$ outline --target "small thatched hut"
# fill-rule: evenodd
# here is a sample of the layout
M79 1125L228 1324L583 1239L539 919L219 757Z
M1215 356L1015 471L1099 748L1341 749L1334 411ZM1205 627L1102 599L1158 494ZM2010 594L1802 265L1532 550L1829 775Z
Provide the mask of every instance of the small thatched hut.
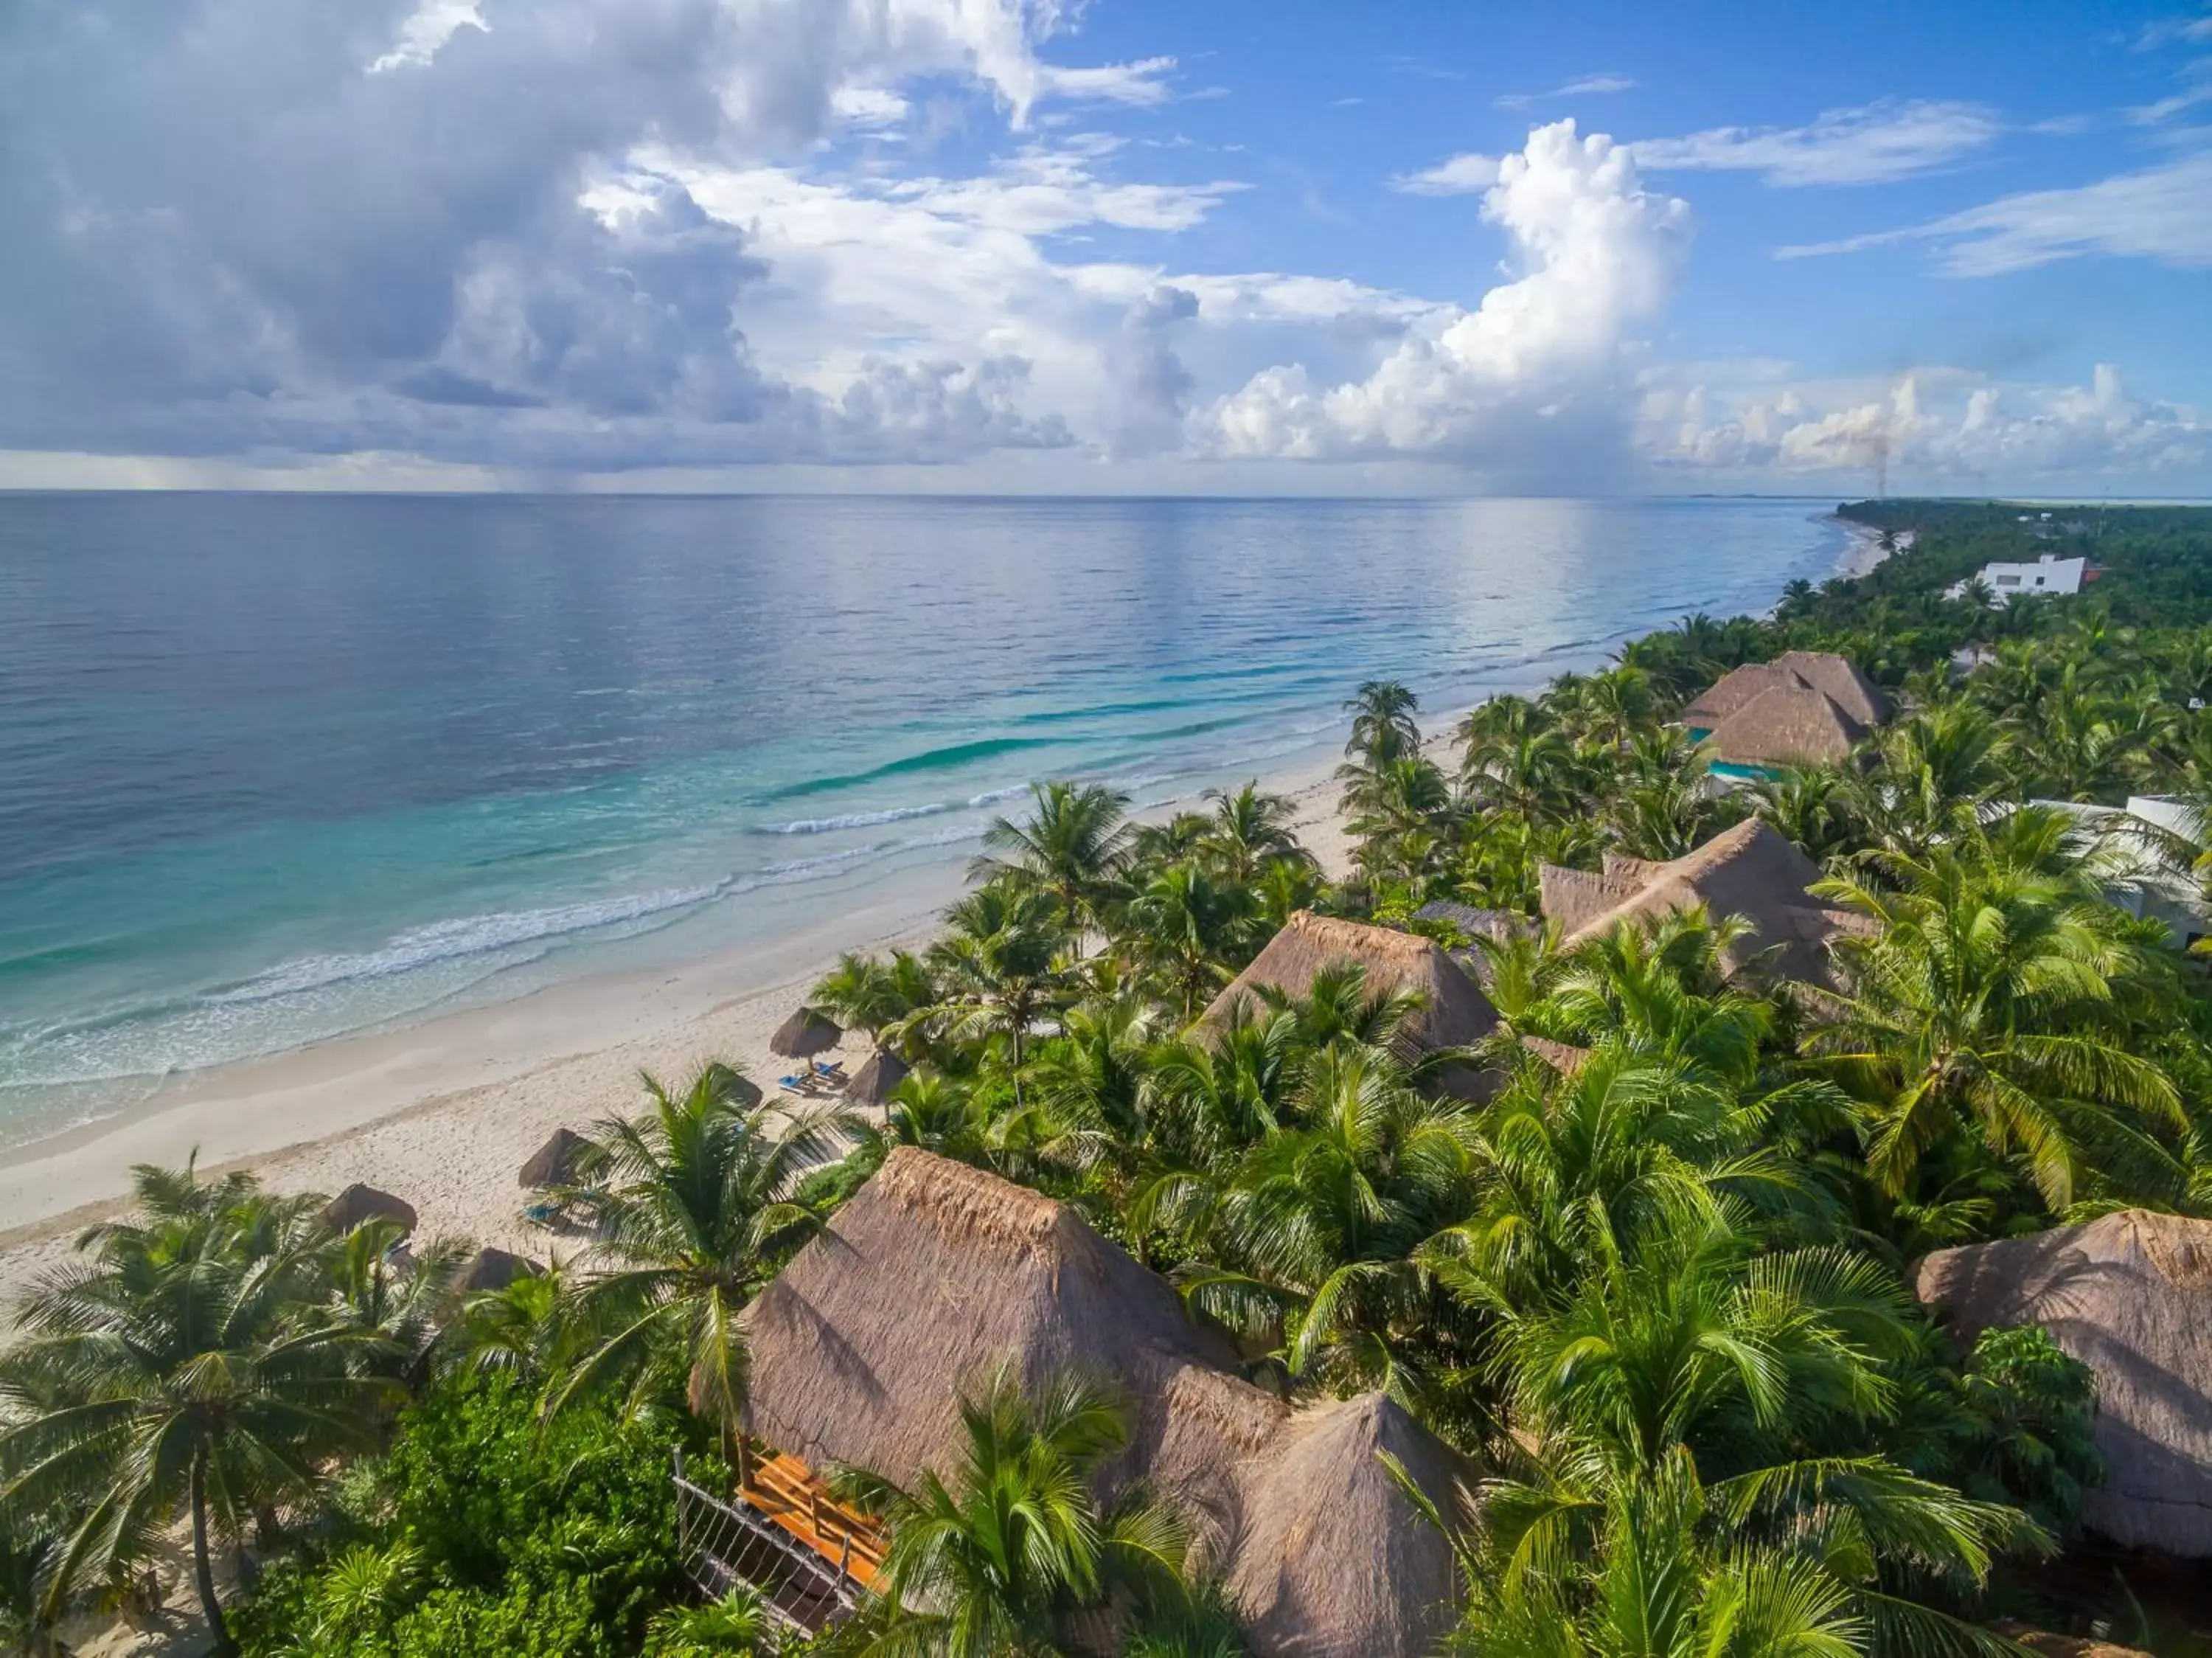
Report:
M1219 993L1201 1015L1201 1025L1220 1025L1240 1003L1257 1010L1264 1007L1257 991L1265 986L1294 997L1306 995L1318 972L1349 961L1364 966L1369 992L1417 992L1423 1005L1400 1029L1399 1045L1408 1064L1439 1049L1471 1045L1492 1033L1498 1015L1481 991L1440 945L1426 937L1300 911L1297 912L1235 980Z
M1413 1658L1430 1650L1451 1621L1455 1591L1452 1553L1373 1460L1376 1448L1395 1452L1428 1492L1449 1509L1456 1472L1450 1453L1380 1394L1300 1412L1238 1377L1228 1344L1190 1323L1174 1289L1056 1202L968 1167L902 1147L746 1311L751 1362L747 1429L810 1465L857 1464L908 1484L926 1467L945 1472L959 1445L958 1398L1006 1362L1029 1385L1071 1368L1103 1377L1123 1390L1134 1409L1131 1443L1106 1475L1111 1485L1145 1478L1182 1507L1193 1521L1202 1564L1223 1575L1261 1658Z
M2084 1496L2084 1523L2117 1542L2187 1557L2212 1557L2212 1222L2127 1210L2082 1224L1933 1253L1920 1264L1916 1285L1922 1300L1943 1308L1964 1338L1992 1326L2033 1323L2045 1329L2061 1348L2094 1370L2100 1395L2095 1440L2108 1465L2106 1484Z
M1805 854L1762 820L1753 817L1724 831L1683 857L1662 863L1610 857L1602 874L1544 866L1540 870L1540 887L1546 918L1559 927L1568 948L1610 932L1624 921L1645 921L1703 905L1716 918L1734 915L1751 923L1752 932L1730 952L1731 972L1755 965L1766 973L1819 987L1833 988L1826 944L1835 934L1864 926L1859 917L1823 907L1806 889L1821 873Z
M464 1292L503 1289L517 1278L539 1276L540 1268L524 1257L495 1247L486 1247L477 1253L462 1279L460 1287Z
M896 1055L879 1050L865 1061L845 1089L846 1103L858 1109L881 1109L886 1105L890 1092L909 1073L909 1067Z
M411 1232L417 1223L416 1210L400 1198L365 1184L350 1185L326 1206L321 1216L325 1225L336 1231L349 1231L371 1220L386 1220L397 1222L405 1232Z
M772 1053L787 1058L806 1059L836 1047L843 1037L841 1028L828 1016L812 1007L801 1005L772 1035L769 1045Z
M557 1128L540 1149L521 1167L518 1183L524 1188L535 1190L570 1184L577 1157L591 1143L585 1137L564 1126Z
M1762 771L1781 766L1832 765L1843 761L1868 735L1868 729L1820 689L1808 685L1774 685L1723 719L1703 738L1702 749L1716 765Z

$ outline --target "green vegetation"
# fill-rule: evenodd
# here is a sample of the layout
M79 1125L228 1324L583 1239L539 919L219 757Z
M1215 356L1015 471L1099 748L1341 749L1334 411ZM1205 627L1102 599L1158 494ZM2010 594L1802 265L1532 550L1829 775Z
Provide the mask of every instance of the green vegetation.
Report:
M2131 791L2212 798L2212 514L2089 509L2023 526L2012 509L1900 502L1847 510L1914 543L1864 579L1792 588L1771 618L1692 619L1628 646L1617 666L1476 709L1440 753L1403 686L1359 686L1340 783L1357 868L1332 886L1291 833L1291 807L1250 786L1151 825L1099 785L1040 783L1024 815L995 825L940 937L922 952L845 958L814 999L911 1066L882 1122L764 1117L725 1066L598 1128L559 1200L592 1247L555 1273L464 1295L452 1250L396 1270L388 1226L334 1231L315 1202L146 1170L137 1220L94 1229L0 1362L5 1605L30 1643L64 1609L124 1594L161 1533L185 1528L221 1650L373 1654L1084 1653L1118 1619L1120 1649L1161 1657L1243 1649L1218 1588L1187 1575L1183 1518L1156 1492L1102 1499L1091 1475L1129 1432L1124 1405L1072 1376L1025 1399L1006 1379L966 1402L955 1464L901 1490L861 1470L843 1478L894 1523L890 1596L840 1632L797 1643L752 1599L685 1604L666 1471L681 1446L702 1480L725 1479L747 1373L738 1312L896 1145L923 1146L1071 1202L1235 1338L1255 1374L1297 1396L1382 1388L1489 1474L1480 1504L1431 1512L1466 1561L1468 1597L1449 1645L1468 1654L1914 1655L2016 1651L1988 1628L2000 1611L2037 1611L2033 1564L2066 1546L2096 1466L2091 1377L2037 1331L1993 1330L1961 1349L1916 1305L1903 1273L1922 1253L2133 1206L2212 1214L2212 1017L2198 961L2106 898L2102 847L2034 798L2119 802ZM1837 995L1728 971L1740 923L1694 910L1566 949L1539 928L1538 867L1677 856L1755 811L1822 865L1821 900L1859 919L1836 945ZM1791 649L1849 654L1899 698L1901 716L1845 764L1716 795L1673 713L1726 669ZM1399 1038L1419 1008L1346 966L1195 1027L1193 1018L1301 907L1424 930L1476 956L1504 1029L1479 1050L1419 1058ZM2045 552L2094 556L2103 579L2065 601L1942 596L1984 560ZM2185 879L2202 867L2207 836L2170 829L2139 839ZM1474 938L1421 911L1437 900L1524 918ZM1481 1100L1438 1086L1447 1065L1487 1068ZM252 1546L258 1584L223 1591L216 1571ZM1520 1038L1586 1051L1558 1068Z

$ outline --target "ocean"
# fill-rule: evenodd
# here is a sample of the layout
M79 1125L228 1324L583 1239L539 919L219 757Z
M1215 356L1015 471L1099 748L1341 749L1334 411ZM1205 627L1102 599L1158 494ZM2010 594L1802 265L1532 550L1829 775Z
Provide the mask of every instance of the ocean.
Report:
M1402 678L1438 711L1598 663L1622 640L1692 612L1764 611L1790 579L1831 572L1846 533L1814 501L1494 500L1463 502L244 496L0 495L0 1144L16 1143L140 1101L179 1075L611 970L675 962L776 936L914 872L965 860L988 820L1040 776L1107 779L1145 807L1317 759L1339 741L1340 701L1364 678Z

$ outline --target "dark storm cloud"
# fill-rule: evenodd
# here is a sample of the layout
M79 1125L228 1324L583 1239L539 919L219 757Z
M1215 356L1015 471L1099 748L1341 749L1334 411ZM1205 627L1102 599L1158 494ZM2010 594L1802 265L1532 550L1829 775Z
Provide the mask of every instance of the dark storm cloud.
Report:
M631 180L597 213L578 203L641 143L736 162L788 152L821 133L840 75L894 47L869 0L483 0L480 19L404 57L412 1L15 0L0 18L0 447L203 454L391 448L458 460L587 468L748 460L945 459L995 445L1065 442L1065 431L1019 414L1020 363L872 368L852 394L833 402L760 371L732 311L766 267L676 183Z

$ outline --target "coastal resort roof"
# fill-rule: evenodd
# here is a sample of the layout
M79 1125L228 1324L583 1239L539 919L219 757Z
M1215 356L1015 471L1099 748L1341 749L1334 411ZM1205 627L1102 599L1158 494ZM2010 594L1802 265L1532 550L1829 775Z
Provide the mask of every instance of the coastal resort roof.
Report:
M776 1029L769 1044L773 1054L787 1058L808 1058L837 1046L843 1036L840 1027L815 1008L802 1005Z
M1423 1004L1401 1026L1395 1044L1408 1064L1439 1049L1471 1045L1491 1033L1498 1022L1498 1013L1467 972L1433 939L1301 911L1295 913L1247 967L1206 1008L1200 1022L1212 1027L1225 1023L1240 1003L1250 1010L1264 1010L1262 988L1302 997L1322 972L1347 962L1364 967L1369 994L1417 992Z
M1944 1308L1959 1333L1968 1339L1990 1326L2039 1324L2062 1349L2094 1371L2099 1402L2094 1437L2107 1464L2105 1483L2083 1495L2084 1524L2117 1543L2194 1558L2212 1557L2212 1222L2133 1210L2114 1212L2083 1224L1935 1253L1920 1263L1915 1284L1922 1301Z
M1727 722L1771 692L1814 692L1830 702L1847 722L1863 730L1887 723L1895 714L1890 698L1848 659L1834 653L1789 651L1769 662L1741 665L1728 673L1685 708L1679 719L1695 739L1717 735ZM1780 711L1786 704L1776 704L1758 724L1774 725L1813 716L1803 714L1790 717Z
M890 1094L910 1071L906 1063L896 1055L878 1049L858 1069L844 1092L846 1103L857 1108L879 1109L886 1105Z
M1449 1546L1390 1483L1374 1451L1396 1454L1431 1498L1449 1510L1461 1471L1452 1454L1380 1393L1301 1411L1241 1379L1227 1341L1191 1323L1176 1291L1058 1202L963 1165L900 1147L744 1313L751 1361L746 1429L816 1469L839 1463L870 1469L907 1486L926 1468L949 1475L960 1452L959 1399L1006 1364L1027 1387L1071 1370L1109 1381L1133 1408L1131 1442L1101 1474L1109 1492L1142 1478L1179 1506L1192 1527L1201 1567L1223 1577L1261 1658L1413 1658L1430 1650L1452 1622L1455 1572Z
M1571 1079L1577 1076L1591 1058L1592 1050L1533 1035L1523 1034L1517 1039L1521 1047L1564 1076Z
M579 1155L592 1144L583 1135L564 1126L557 1128L537 1152L521 1167L518 1184L526 1189L541 1189L569 1184Z
M1852 716L1824 692L1807 685L1775 684L1769 686L1718 723L1702 740L1702 747L1713 760L1737 767L1824 765L1841 763L1868 735L1868 728Z
M465 1293L503 1289L518 1278L540 1276L540 1268L524 1257L496 1247L486 1247L477 1253L462 1279L460 1288Z
M346 1232L371 1221L384 1220L397 1222L404 1231L412 1232L418 1222L416 1210L399 1198L365 1184L350 1185L325 1208L322 1216L325 1224L335 1231Z
M1560 929L1566 948L1610 933L1624 923L1647 922L1666 914L1702 906L1716 917L1737 916L1751 924L1751 934L1730 948L1726 962L1731 972L1755 966L1771 975L1823 988L1834 988L1825 945L1837 933L1864 925L1856 916L1823 907L1806 890L1821 872L1800 850L1763 820L1753 817L1723 832L1680 859L1658 863L1614 857L1598 873L1542 865L1538 875L1545 917Z

